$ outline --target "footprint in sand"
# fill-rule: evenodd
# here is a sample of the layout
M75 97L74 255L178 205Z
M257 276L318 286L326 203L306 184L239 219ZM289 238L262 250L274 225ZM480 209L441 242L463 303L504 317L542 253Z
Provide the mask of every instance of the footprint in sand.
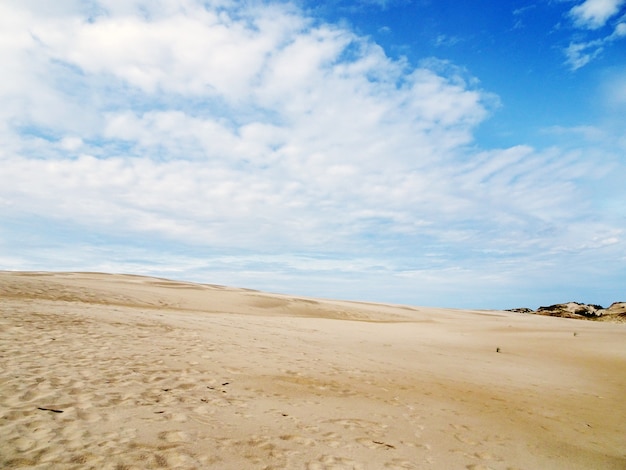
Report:
M14 448L20 452L25 452L31 449L36 446L36 441L32 439L21 437L8 441Z
M395 470L399 470L416 469L417 467L412 462L405 460L399 459L395 459L384 464L384 469Z
M309 462L306 467L307 470L364 470L365 468L364 464L351 459L335 456L325 455L315 462Z
M302 436L296 435L282 435L278 437L281 438L279 439L286 441L292 441L302 446L307 447L311 447L316 445L316 441L315 440L310 438L306 438Z
M455 434L454 436L459 442L473 446L476 446L478 443L472 439L462 434Z
M472 431L470 427L466 425L450 424L452 428L460 432L454 434L455 439L464 444L467 444L473 446L479 445L476 441L467 435L467 433L471 433Z
M100 421L101 417L99 414L92 411L86 411L80 408L76 410L76 416L79 420L88 422L89 423L94 423L98 421Z
M379 440L373 439L366 437L356 438L356 442L370 449L376 449L389 450L394 449L397 447L390 443Z
M185 432L179 431L166 431L159 433L158 438L170 443L174 443L185 442L189 440L189 436Z
M187 415L183 413L170 413L172 414L168 414L167 418L172 420L173 421L177 422L182 423L186 422L188 419Z
M341 446L341 436L338 434L334 432L328 432L323 434L323 437L322 442L329 447L333 448L337 448Z
M339 425L346 429L346 430L369 429L385 430L388 426L385 424L381 424L376 422L359 419L334 419L332 420L327 420L326 422Z
M370 449L374 449L381 448L381 445L374 442L371 438L366 437L356 438L356 442Z
M431 449L431 445L426 443L416 442L405 442L405 445L409 447L417 448L418 449L422 449L426 451L430 451Z

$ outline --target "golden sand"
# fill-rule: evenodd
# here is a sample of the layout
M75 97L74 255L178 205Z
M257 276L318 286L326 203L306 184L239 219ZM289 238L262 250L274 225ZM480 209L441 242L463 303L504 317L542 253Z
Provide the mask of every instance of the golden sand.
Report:
M439 309L311 299L135 276L88 273L0 273L0 468L67 469L134 469L167 468L194 469L626 469L626 324L611 324L504 312Z

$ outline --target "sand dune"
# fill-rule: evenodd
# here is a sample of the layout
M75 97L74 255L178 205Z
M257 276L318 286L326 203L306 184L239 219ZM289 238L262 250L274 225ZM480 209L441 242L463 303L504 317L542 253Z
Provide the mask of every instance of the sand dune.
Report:
M151 468L214 469L626 469L626 324L597 323L508 312L468 311L308 299L212 285L202 285L136 276L89 273L0 273L0 467L47 469L146 469Z

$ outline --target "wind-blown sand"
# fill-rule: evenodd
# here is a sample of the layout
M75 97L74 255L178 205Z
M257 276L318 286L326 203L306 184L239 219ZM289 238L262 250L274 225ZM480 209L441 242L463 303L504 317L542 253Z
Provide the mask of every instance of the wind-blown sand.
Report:
M135 276L86 273L0 273L0 468L123 469L173 468L190 469L622 469L626 469L626 324L609 324L513 313L422 308L308 299L216 286L202 285Z

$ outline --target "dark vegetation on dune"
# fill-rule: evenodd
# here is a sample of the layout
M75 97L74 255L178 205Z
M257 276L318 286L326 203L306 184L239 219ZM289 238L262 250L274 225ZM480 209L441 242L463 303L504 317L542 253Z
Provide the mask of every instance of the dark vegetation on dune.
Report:
M575 302L556 304L548 306L542 306L535 310L527 308L519 308L509 309L509 311L549 316L605 321L626 322L626 302L614 302L607 308L594 304L586 304Z

